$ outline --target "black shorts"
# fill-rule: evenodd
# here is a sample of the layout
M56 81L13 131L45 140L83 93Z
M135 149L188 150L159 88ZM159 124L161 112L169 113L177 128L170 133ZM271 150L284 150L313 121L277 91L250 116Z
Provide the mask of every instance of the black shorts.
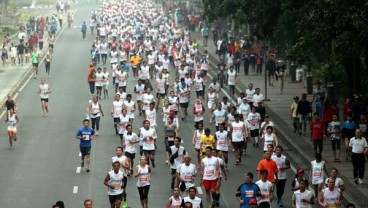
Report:
M39 63L33 63L31 64L35 67L38 67L39 65Z
M82 157L85 157L86 155L90 155L91 146L87 147L81 147L80 145L80 150Z
M235 89L235 85L228 85L230 90L232 90L234 93Z
M203 90L199 90L201 91L196 91L196 93L197 97L202 96L203 96Z
M128 177L124 176L123 180L122 180L124 184L123 188L124 186L124 190L125 189L127 185L127 178Z
M150 154L151 155L155 155L155 150L143 150L143 154L145 155Z
M160 95L161 98L165 98L166 94L167 93L156 93L156 96L159 97Z
M132 160L136 159L135 158L135 153L133 153L125 152L125 156L131 159Z
M109 195L109 200L110 204L113 204L111 205L115 204L116 201L122 201L123 196L121 195L123 194L120 194L116 195Z
M120 118L116 118L114 117L113 119L114 123L119 123L120 122Z
M102 86L96 86L97 91L98 90L102 90Z
M41 98L41 101L48 102L48 98Z
M242 149L244 144L244 141L239 141L241 142L232 142L232 146L236 149Z
M188 108L189 107L189 103L187 102L185 103L180 103L180 107L183 108Z
M176 175L177 170L172 168L171 169L171 175Z
M251 137L258 137L259 135L259 129L254 129L256 130L250 130Z

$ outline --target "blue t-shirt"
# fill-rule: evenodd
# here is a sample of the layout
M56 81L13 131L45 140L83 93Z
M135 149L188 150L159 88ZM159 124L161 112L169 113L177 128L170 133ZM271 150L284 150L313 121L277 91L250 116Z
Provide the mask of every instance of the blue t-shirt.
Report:
M76 137L79 139L78 137L86 135L90 136L88 137L90 138L93 134L94 136L94 130L91 128L87 128L87 129L83 127L79 129L76 134ZM91 147L92 145L91 139L87 140L80 139L80 147Z
M256 199L257 195L260 191L259 186L254 183L250 184L243 183L243 184L239 186L237 191L240 192L241 196L241 199L244 200L244 204L242 204L241 203L240 208L249 208L249 200L253 198Z

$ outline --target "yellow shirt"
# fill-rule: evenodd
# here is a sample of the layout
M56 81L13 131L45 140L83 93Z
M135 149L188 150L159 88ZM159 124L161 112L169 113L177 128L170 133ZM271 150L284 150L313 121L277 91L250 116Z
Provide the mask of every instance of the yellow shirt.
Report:
M208 146L212 146L210 147L214 148L215 142L214 136L213 135L209 135L208 138L205 134L201 136L200 141L202 145L202 153L206 152L206 147Z
M140 58L139 56L132 56L130 59L130 61L133 67L139 66L137 65L139 64L141 59Z

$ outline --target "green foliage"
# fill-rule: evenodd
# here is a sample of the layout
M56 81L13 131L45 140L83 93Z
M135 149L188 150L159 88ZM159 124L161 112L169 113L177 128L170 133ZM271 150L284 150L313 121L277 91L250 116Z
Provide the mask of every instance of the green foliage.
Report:
M213 21L217 18L232 17L237 24L248 23L256 27L258 38L271 41L277 47L278 51L285 51L287 58L297 63L306 65L313 70L316 75L324 76L327 80L338 79L344 80L350 79L347 83L354 87L353 92L358 93L368 87L368 78L367 68L368 60L367 56L368 52L368 2L363 0L345 1L347 0L275 0L271 1L261 0L203 0L205 10L205 14L209 21ZM326 74L323 68L326 64L335 69ZM357 60L362 60L359 64Z

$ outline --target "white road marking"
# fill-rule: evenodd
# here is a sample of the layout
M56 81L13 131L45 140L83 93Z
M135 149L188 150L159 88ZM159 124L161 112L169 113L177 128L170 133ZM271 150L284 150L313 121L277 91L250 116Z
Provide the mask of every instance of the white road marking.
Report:
M77 194L78 192L78 186L74 186L73 189L73 194Z
M201 187L197 187L197 192L200 196L201 194L202 196L203 192Z
M82 155L80 151L79 153L79 157L83 156Z
M80 173L81 171L81 167L77 167L76 172L76 173Z

